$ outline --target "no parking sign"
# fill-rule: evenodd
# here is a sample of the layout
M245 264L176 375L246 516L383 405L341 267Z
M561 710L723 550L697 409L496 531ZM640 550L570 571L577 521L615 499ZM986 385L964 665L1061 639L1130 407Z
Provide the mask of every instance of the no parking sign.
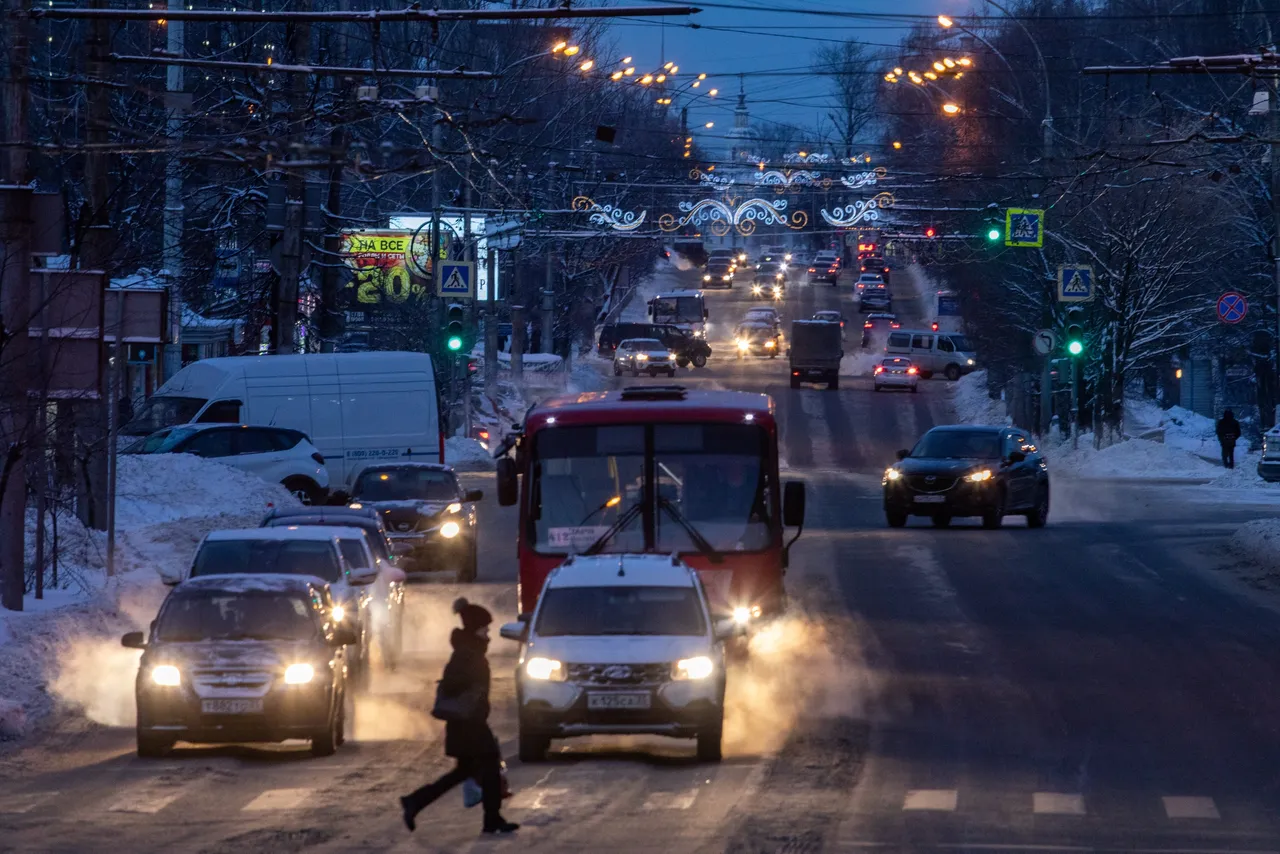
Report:
M1248 310L1247 300L1240 294L1236 292L1226 292L1217 300L1217 313L1220 321L1230 324L1236 324L1243 320Z

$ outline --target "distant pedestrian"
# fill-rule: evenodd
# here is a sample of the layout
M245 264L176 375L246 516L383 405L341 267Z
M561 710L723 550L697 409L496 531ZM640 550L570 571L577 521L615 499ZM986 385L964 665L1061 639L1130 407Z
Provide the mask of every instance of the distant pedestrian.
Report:
M452 608L461 618L462 628L453 630L450 641L454 651L446 666L438 687L437 708L445 699L450 707L445 730L445 754L457 760L456 767L438 779L401 798L404 822L411 832L416 828L415 818L420 811L447 792L468 779L474 779L483 791L483 833L510 833L520 826L505 820L499 812L502 799L501 757L498 743L487 722L489 711L490 669L486 656L492 614L486 609L459 597Z
M1216 426L1216 434L1220 444L1223 464L1225 468L1234 468L1234 453L1235 445L1241 434L1241 428L1231 409L1226 409Z

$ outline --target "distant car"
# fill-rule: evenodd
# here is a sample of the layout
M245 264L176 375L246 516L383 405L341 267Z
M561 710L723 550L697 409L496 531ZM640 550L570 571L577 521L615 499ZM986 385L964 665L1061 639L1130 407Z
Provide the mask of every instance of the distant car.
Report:
M863 322L863 327L861 343L861 348L869 348L872 343L872 331L877 330L895 330L900 328L901 324L893 312L870 312L865 315Z
M324 458L306 435L297 430L271 426L239 425L209 423L174 426L156 431L131 448L128 453L147 454L186 453L220 462L256 475L268 481L280 483L305 505L322 504L327 497L330 481Z
M782 274L769 270L757 270L754 274L751 290L752 297L763 299L782 299L785 294L785 279Z
M722 287L727 288L732 286L735 268L729 260L713 259L708 262L702 278L704 288Z
M665 372L670 378L676 375L676 355L661 340L645 338L623 340L614 355L613 366L614 375L618 376L627 371L637 378L641 373L649 373L652 377Z
M598 345L598 353L603 356L612 356L621 342L629 338L656 338L676 354L677 366L684 367L690 363L699 368L704 367L713 350L706 341L677 326L639 322L624 322L604 325L601 331Z
M839 255L834 252L824 251L816 254L808 269L808 278L810 282L825 281L833 285L837 284L839 277L841 264Z
M408 553L405 571L410 575L441 570L454 571L459 583L475 582L477 575L478 536L476 502L483 499L483 491L463 489L454 469L446 465L423 463L374 464L363 470L353 487L352 504L362 509L372 509L381 516L391 542Z
M890 280L890 268L883 258L873 256L864 258L860 262L860 273L865 274L869 273L880 274L887 284Z
M348 663L345 652L358 639L345 614L340 614L323 582L314 579L273 575L222 576L191 579L174 588L164 601L148 635L135 631L122 636L123 647L142 650L135 688L137 714L136 733L138 756L146 758L162 757L178 741L201 743L253 742L309 739L313 756L329 756L344 742Z
M843 336L846 323L845 317L838 311L823 310L813 313L811 320L838 323L841 327Z
M879 312L888 312L892 306L891 295L886 287L880 286L878 287L868 287L859 294L859 311L865 313L874 311Z
M905 388L914 393L918 392L918 369L907 359L899 357L887 357L875 366L873 373L873 390L878 392L885 388Z
M743 321L763 321L769 323L775 330L780 332L782 320L781 316L777 308L770 306L758 306L747 310L744 314Z
M883 480L884 507L888 526L901 528L912 514L931 517L935 526L946 527L954 517L981 516L983 528L999 528L1006 515L1025 515L1030 528L1044 527L1049 513L1050 485L1047 464L1027 434L1017 428L959 425L935 427L926 433L911 451L899 451L899 461L886 470Z
M776 327L765 321L743 321L735 331L735 339L739 358L750 355L768 356L770 358L776 358L781 348L780 335Z
M886 285L887 281L881 273L861 273L855 284L856 289L860 291L870 287L882 287Z
M500 636L523 644L516 679L519 758L525 762L543 761L553 739L601 733L653 734L695 739L698 761L720 761L726 679L724 642L743 631L733 618L714 620L698 574L673 555L610 555L571 557L550 572L531 618L502 626Z

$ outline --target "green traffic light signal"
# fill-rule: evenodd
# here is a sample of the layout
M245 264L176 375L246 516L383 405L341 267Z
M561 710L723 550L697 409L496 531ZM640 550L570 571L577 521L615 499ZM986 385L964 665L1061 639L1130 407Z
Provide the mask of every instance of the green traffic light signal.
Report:
M987 239L992 242L998 241L1001 237L1001 233L998 228L992 227L987 234Z
M1083 341L1078 340L1072 340L1068 342L1067 347L1068 353L1073 356L1081 355L1084 349Z
M450 351L455 352L459 351L463 347L463 342L461 337L457 335L453 335L447 339L446 344L447 347Z

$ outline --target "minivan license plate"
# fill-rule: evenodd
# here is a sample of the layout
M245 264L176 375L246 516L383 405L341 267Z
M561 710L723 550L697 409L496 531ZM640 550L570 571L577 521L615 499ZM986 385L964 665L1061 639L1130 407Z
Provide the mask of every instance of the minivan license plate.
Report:
M915 495L914 501L920 503L945 503L946 497L942 495Z
M218 699L206 699L202 701L202 713L207 714L216 714L220 715L235 714L258 714L263 712L263 700L259 698L222 698Z
M651 704L650 694L644 692L618 693L588 693L588 708L598 710L633 709L649 709Z

